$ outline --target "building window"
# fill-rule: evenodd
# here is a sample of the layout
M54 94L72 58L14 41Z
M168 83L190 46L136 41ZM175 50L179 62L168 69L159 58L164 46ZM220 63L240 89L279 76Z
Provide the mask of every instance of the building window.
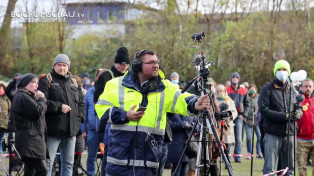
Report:
M104 23L105 19L104 21L104 14L102 10L101 9L97 11L97 15L98 23Z
M110 22L114 22L118 19L117 18L114 13L113 11L108 10L107 13L107 21Z
M89 11L88 12L88 22L93 22L94 18L94 14L92 10L91 10Z

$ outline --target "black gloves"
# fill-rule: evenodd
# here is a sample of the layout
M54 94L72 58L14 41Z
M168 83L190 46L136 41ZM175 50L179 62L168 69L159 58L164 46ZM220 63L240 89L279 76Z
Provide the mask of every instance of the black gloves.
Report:
M303 114L304 113L300 110L298 110L294 112L291 112L291 117L290 121L294 122L300 119L301 119L301 118ZM289 113L287 113L287 121L289 118Z

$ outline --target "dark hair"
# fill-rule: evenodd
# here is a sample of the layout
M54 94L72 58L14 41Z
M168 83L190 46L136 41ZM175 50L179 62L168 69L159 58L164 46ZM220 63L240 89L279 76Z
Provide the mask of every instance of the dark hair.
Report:
M248 90L253 87L256 89L256 94L258 91L257 86L253 83L251 83L248 88Z
M147 54L150 55L155 55L155 53L154 52L150 50L143 49L139 51L138 51L135 55L134 61L137 62L138 62L142 61L142 57Z

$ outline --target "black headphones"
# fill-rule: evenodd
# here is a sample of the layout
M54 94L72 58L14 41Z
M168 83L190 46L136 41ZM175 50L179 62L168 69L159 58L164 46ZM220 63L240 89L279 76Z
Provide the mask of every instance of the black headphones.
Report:
M147 49L143 49L139 51L135 54L135 56L134 61L131 66L132 70L135 72L141 72L142 70L142 62L140 61L140 57L147 51L148 51Z

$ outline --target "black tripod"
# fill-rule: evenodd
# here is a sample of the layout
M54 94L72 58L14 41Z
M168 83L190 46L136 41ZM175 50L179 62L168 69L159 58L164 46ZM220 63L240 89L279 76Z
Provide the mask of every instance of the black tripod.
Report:
M9 158L9 170L10 171L6 172L6 176L12 176L12 171L15 166L17 168L14 170L17 170L16 176L20 176L23 172L22 167L23 167L23 163L21 161L21 157L14 144L15 144L15 140L12 138L10 139L8 139L8 145L7 143L6 148L8 148ZM14 161L13 159L14 155L18 156L17 157Z
M234 176L233 170L229 161L226 156L223 152L224 150L221 142L216 131L213 120L215 113L215 111L212 115L208 109L202 109L198 118L202 121L200 133L200 137L201 141L196 141L199 143L197 155L196 164L195 176L198 176L198 171L201 166L200 161L201 150L202 148L203 160L203 171L202 176L206 176L209 175L210 169L210 163L207 163L207 159L209 162L209 158L208 143L211 142L217 142L227 169L230 176ZM200 73L199 75L195 77L192 81L191 80L183 91L182 89L182 93L190 87L196 79L201 78L201 91L203 95L209 95L210 99L212 97L210 88L207 84L207 79L210 73L208 67L212 62L205 63L205 58L199 47L201 40L205 37L205 33L196 33L192 35L192 39L198 42L198 46L192 46L200 51L197 56L194 60L195 67L197 68ZM182 159L186 149L189 142L193 142L191 138L196 129L197 123L195 123L190 133L189 133L187 141L183 151L178 162L179 164ZM207 132L214 135L215 140L211 141L207 141ZM211 99L211 105L213 106L214 101ZM174 172L175 174L177 167Z

